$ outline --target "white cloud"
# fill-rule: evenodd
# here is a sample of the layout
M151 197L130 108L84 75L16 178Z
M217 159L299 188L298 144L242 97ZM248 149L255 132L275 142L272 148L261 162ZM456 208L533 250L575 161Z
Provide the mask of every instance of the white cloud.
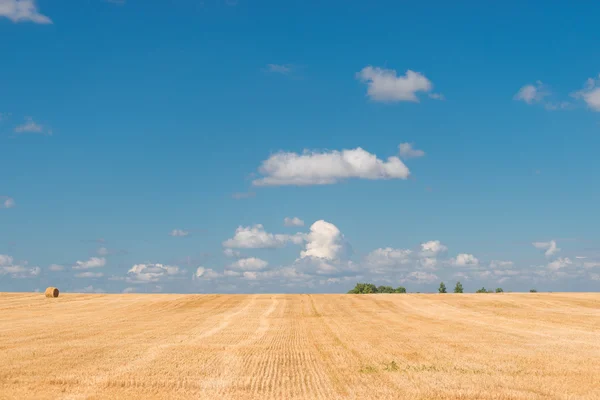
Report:
M412 262L411 256L413 251L406 249L396 249L388 247L386 248L379 248L369 253L365 258L366 267L378 271L382 271L390 267L395 267L408 264Z
M572 94L573 97L583 99L589 108L594 111L600 111L600 79L589 78L586 82L583 89Z
M38 267L27 267L23 265L17 265L13 264L14 259L10 256L0 254L0 275L9 275L13 278L30 278L38 276L42 270ZM27 265L26 261L24 264Z
M170 236L177 237L183 237L188 236L190 232L180 229L173 229L169 234Z
M220 277L220 274L212 269L203 267L199 266L201 267L198 267L194 275L194 278L213 279Z
M368 85L367 94L373 101L388 102L398 102L403 101L418 102L419 100L415 93L420 91L425 92L430 92L433 86L430 80L420 73L408 69L405 76L397 76L396 70L388 69L384 69L377 67L367 66L357 73L357 78Z
M91 285L88 286L80 290L77 290L77 292L88 293L105 293L105 291L104 290L99 288L95 288Z
M277 248L284 247L287 243L302 244L305 235L298 233L294 235L280 234L272 234L265 231L263 225L257 224L251 227L245 227L241 226L237 228L234 237L223 242L222 245L227 248L246 248L250 249L263 248Z
M310 228L310 232L307 236L306 250L301 252L301 258L312 257L321 258L329 260L333 260L338 259L344 249L344 238L339 229L334 225L323 220L319 220L312 224Z
M297 217L289 218L291 217L286 217L284 220L284 225L290 227L294 226L301 227L299 226L304 226L304 221Z
M584 268L593 268L600 267L600 262L584 262Z
M257 272L253 272L247 271L243 273L243 277L246 279L251 280L256 280L258 277Z
M126 280L133 283L157 282L163 279L172 278L183 274L186 270L181 270L178 266L174 266L159 264L135 264L128 272Z
M433 241L429 241L421 244L421 255L428 257L434 257L443 252L447 251L449 249L438 240Z
M479 260L474 256L471 254L469 254L462 253L457 255L457 257L450 260L451 265L462 267L463 266L475 266L479 264Z
M237 277L241 275L241 273L236 271L228 270L224 270L224 271L223 275L229 277Z
M419 260L420 265L425 269L435 269L435 267L437 264L437 259L433 257L424 257Z
M414 148L412 143L401 143L399 146L399 153L401 157L405 159L422 157L426 154L423 150L419 150L415 148Z
M548 264L548 269L555 271L568 266L572 264L572 261L568 258L558 258L558 259L549 263Z
M401 179L407 179L411 172L398 157L388 157L386 162L359 147L355 149L338 151L320 152L305 150L302 154L281 152L274 154L262 163L258 171L265 176L252 182L254 186L296 185L300 186L333 184L345 179L356 178L374 180Z
M511 261L507 261L493 260L490 263L490 268L494 269L503 268L510 268L515 264Z
M523 101L528 104L532 104L541 102L544 98L550 94L546 87L541 81L537 81L535 85L529 84L524 86L515 94L514 99L515 100Z
M600 274L590 274L590 279L596 281L600 281Z
M546 250L544 254L545 254L545 256L549 257L560 251L561 249L557 247L557 244L555 240L552 240L548 242L536 242L532 243L533 246L539 249Z
M101 256L105 256L109 254L109 252L107 248L105 247L101 247L97 249L97 254Z
M414 271L409 274L403 279L401 279L401 282L408 282L412 281L418 283L431 283L439 280L438 276L437 275L421 271Z
M237 258L241 257L241 253L238 251L234 250L230 248L227 248L223 250L223 254L227 257L232 258Z
M36 133L46 135L52 135L52 131L47 129L41 125L36 123L31 117L27 117L25 123L15 127L15 132L20 134L25 133Z
M63 271L65 269L64 266L55 264L53 264L49 266L49 270L52 271L56 272L59 271Z
M0 196L0 208L13 208L16 204L13 198L6 196Z
M48 17L39 13L35 0L0 0L0 17L5 17L16 23L29 21L40 24L51 24L52 22Z
M82 273L75 274L75 277L80 278L99 278L105 275L103 273L85 272L84 272Z
M268 262L258 258L252 257L248 258L243 258L238 260L231 265L230 268L239 270L248 271L254 271L261 270L267 267Z
M77 261L75 265L71 268L77 270L94 268L103 267L106 265L106 258L92 257L89 260L85 261Z
M269 72L283 74L285 75L290 73L293 69L293 65L289 64L267 64L267 71Z

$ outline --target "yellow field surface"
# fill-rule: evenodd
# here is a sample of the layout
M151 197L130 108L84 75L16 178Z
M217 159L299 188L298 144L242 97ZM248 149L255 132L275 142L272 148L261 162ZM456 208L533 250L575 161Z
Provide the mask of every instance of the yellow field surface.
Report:
M131 399L136 398L281 399L600 399L600 294L469 294L421 295L417 294L367 295L117 295L60 294L60 298L48 299L42 294L0 293L0 398L29 399Z

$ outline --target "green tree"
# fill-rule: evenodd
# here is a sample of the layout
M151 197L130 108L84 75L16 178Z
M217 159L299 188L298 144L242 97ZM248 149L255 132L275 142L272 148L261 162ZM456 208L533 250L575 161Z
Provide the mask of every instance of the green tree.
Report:
M395 293L407 293L406 288L405 288L401 286L399 286L399 287L395 289Z
M390 286L379 286L377 289L377 293L394 293L394 288Z
M537 293L537 290L535 289L530 289L530 292L533 293Z
M488 293L488 291L484 288L486 287L482 287L482 288L477 290L476 293Z
M454 288L454 293L463 293L463 287L459 280Z
M498 293L502 293L504 292L502 288L496 288L495 292Z
M441 281L438 291L440 293L447 293L446 287L444 283L442 282Z

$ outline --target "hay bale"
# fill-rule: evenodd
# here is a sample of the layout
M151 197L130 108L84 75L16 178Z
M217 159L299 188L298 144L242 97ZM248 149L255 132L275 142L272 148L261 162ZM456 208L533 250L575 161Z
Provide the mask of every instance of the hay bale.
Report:
M55 298L59 296L59 291L57 288L53 287L48 287L45 291L45 296L49 298Z

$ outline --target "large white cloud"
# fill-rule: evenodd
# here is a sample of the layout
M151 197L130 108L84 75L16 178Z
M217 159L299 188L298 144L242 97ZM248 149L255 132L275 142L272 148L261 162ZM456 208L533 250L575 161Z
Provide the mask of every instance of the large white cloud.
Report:
M549 257L560 251L561 249L557 247L557 244L555 240L551 240L548 242L536 242L532 243L533 246L539 249L545 250L545 256Z
M251 227L245 227L241 226L237 228L234 237L223 242L222 245L227 248L246 248L250 249L263 248L277 248L284 247L287 243L301 244L304 240L304 235L298 233L294 235L282 234L274 234L266 232L262 224L257 224Z
M357 73L357 78L361 81L367 83L367 94L373 101L388 102L399 102L403 101L418 102L417 92L430 92L433 86L432 82L419 72L415 72L411 70L407 70L406 74L402 76L397 76L397 72L392 69L385 69L377 67L367 66Z
M307 237L306 249L301 252L301 258L311 257L322 258L328 260L337 260L345 249L344 238L339 229L333 224L323 220L319 220L312 224L310 228L310 232Z
M231 268L236 270L249 271L255 271L262 270L268 266L268 262L264 260L258 258L252 257L247 258L243 258L238 260L229 266Z
M77 261L73 267L72 268L76 270L88 269L93 268L104 267L106 264L106 258L92 257L89 260L85 261Z
M51 24L52 22L48 17L39 13L35 0L0 0L0 17L5 17L16 23L19 22L32 22L40 24Z
M392 179L407 179L411 172L398 157L392 156L385 161L359 147L351 150L320 152L305 150L302 154L287 152L281 152L274 154L262 163L259 170L263 177L252 182L256 186L298 185L296 186L333 184L345 179L356 178L373 180Z

